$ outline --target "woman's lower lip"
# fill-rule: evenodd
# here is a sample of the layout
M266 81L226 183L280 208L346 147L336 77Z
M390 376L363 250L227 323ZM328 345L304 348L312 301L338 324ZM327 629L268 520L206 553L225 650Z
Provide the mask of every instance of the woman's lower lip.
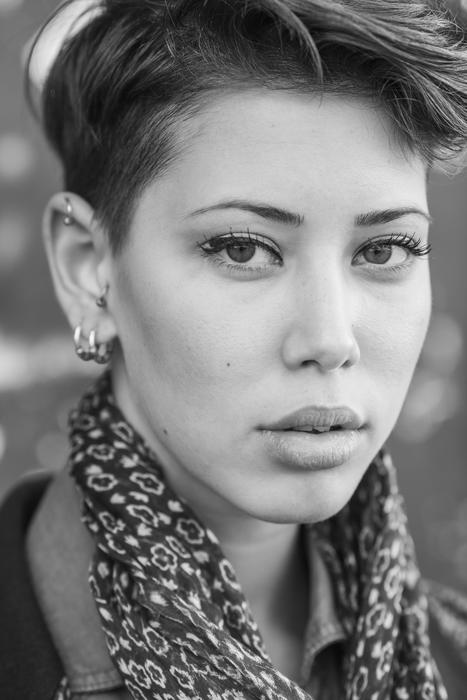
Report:
M282 464L312 471L328 469L342 465L351 459L358 449L363 438L363 429L353 430L346 430L345 429L320 433L314 433L290 430L280 431L262 430L261 433L266 444L266 448L271 457Z

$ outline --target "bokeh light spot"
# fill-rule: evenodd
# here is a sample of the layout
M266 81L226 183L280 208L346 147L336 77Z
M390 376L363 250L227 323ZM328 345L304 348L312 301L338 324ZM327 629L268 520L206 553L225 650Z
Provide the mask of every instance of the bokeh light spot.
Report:
M32 171L35 163L35 153L33 148L29 141L21 135L13 133L8 133L0 136L0 180L7 182L16 182L21 180L28 176Z
M446 313L438 312L433 315L423 351L423 362L444 375L453 373L461 361L464 345L463 333L461 325L452 315Z
M428 439L443 423L452 418L461 407L461 394L458 383L451 377L438 376L427 370L419 370L415 376L396 428L397 435L407 443L421 443Z
M92 363L84 363L77 358L72 349L72 341L68 335L62 336L49 335L34 342L26 339L9 336L3 333L0 327L0 391L18 391L38 383L42 383L63 377L84 376L96 377L100 370L99 366Z
M451 315L440 311L434 312L419 364L416 370L396 428L397 435L407 443L422 443L433 435L441 425L449 420L461 410L464 399L462 384L458 379L457 374L462 358L465 346L462 325Z
M36 456L40 464L44 469L51 470L57 470L63 467L67 459L68 451L68 441L65 435L60 432L48 432L38 442L36 446Z
M25 254L29 236L29 227L26 219L20 212L8 212L0 216L0 271L7 270L21 261Z
M16 10L22 6L24 0L0 0L0 13L5 13L10 12Z

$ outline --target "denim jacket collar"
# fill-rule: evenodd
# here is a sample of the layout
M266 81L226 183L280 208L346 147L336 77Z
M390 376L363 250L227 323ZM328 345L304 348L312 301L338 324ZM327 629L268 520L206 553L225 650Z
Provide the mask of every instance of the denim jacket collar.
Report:
M122 681L110 657L87 579L87 572L94 548L93 541L81 521L79 498L71 479L64 472L56 477L39 507L28 534L28 557L35 589L41 608L63 663L71 692L86 693L108 691L121 687ZM315 660L318 654L331 645L344 640L345 635L335 607L330 576L314 542L312 526L304 526L306 548L310 572L310 602L303 654L301 681L303 688L310 685Z

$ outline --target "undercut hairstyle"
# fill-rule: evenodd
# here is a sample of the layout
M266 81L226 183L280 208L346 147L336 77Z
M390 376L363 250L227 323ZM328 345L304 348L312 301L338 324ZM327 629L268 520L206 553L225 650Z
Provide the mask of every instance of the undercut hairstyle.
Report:
M99 11L64 43L51 68L41 94L41 118L46 136L63 164L65 189L78 193L91 204L106 231L115 256L124 245L138 197L153 179L164 173L183 148L192 118L216 96L260 88L322 95L326 93L367 98L384 111L400 144L423 157L428 164L449 158L467 146L467 44L465 32L446 9L432 2L405 0L102 0Z

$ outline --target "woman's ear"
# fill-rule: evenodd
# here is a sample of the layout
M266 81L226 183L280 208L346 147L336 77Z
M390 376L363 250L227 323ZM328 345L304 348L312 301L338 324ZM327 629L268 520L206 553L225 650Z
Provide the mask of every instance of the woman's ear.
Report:
M100 343L108 343L116 336L116 329L106 294L111 287L111 265L112 253L104 232L89 204L75 193L56 193L50 200L45 211L43 221L43 235L54 286L57 298L72 328L81 326L83 334L87 337L94 330Z

